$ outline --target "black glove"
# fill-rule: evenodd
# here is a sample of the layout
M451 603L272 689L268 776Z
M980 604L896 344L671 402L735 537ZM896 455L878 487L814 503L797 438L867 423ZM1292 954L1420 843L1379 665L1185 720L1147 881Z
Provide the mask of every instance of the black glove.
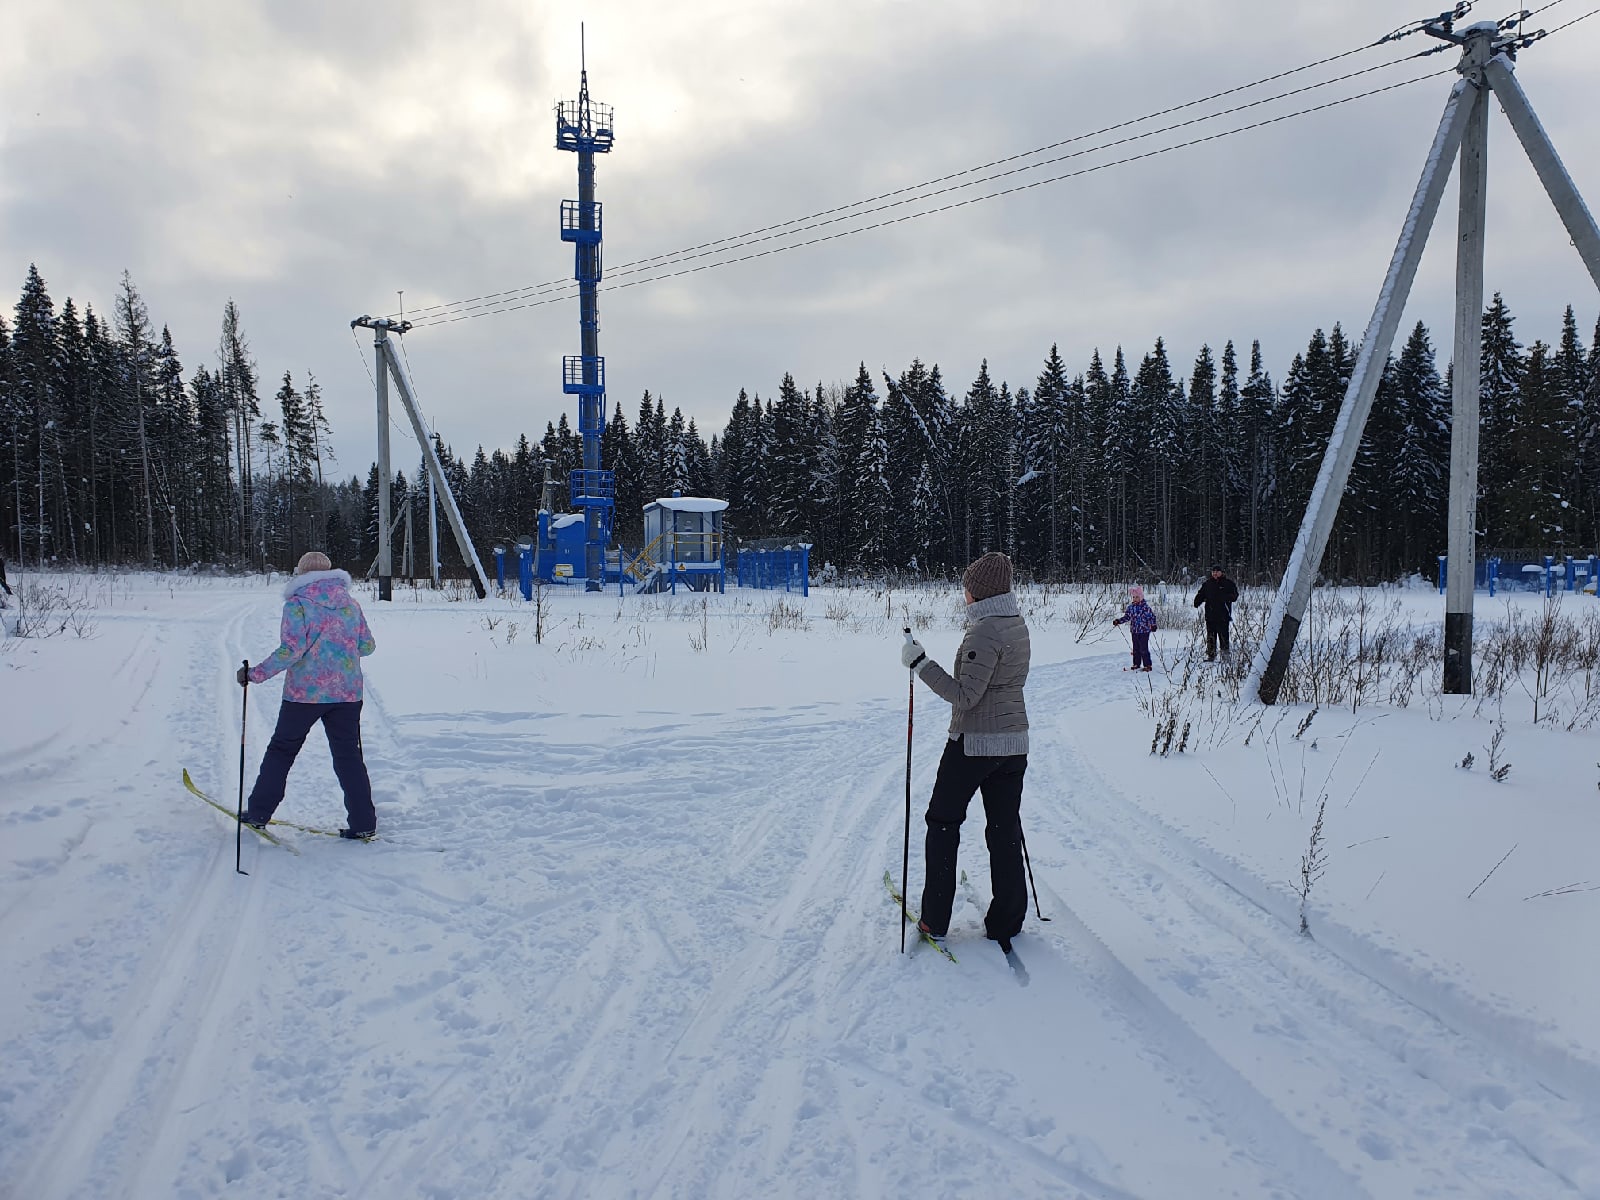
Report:
M241 687L246 686L249 680L248 675L248 667L242 665L236 673L236 678Z

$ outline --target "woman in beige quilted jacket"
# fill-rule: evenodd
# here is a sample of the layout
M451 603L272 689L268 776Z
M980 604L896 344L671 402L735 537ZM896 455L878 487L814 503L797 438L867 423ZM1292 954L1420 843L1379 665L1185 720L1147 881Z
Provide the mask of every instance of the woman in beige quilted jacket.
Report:
M981 791L985 810L993 899L985 918L985 933L1009 952L1010 941L1020 930L1028 908L1019 809L1028 754L1028 724L1024 695L1030 656L1029 633L1012 591L1012 566L1006 555L989 552L972 563L965 572L966 630L952 671L947 672L913 639L901 647L902 664L913 671L941 698L952 705L952 721L927 812L925 885L920 909L922 930L937 939L947 932L954 898L960 830L973 795Z

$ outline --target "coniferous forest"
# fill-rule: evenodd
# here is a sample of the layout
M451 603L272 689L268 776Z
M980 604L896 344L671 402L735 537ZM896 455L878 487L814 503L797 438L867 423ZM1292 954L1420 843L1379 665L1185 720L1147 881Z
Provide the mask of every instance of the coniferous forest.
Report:
M1174 361L1165 343L1071 362L1050 345L1029 380L995 380L983 363L970 383L948 381L938 365L913 361L892 378L858 367L852 380L801 387L786 373L771 395L741 389L722 430L707 436L657 395L612 408L604 440L604 465L616 472L616 540L638 547L643 503L674 491L727 498L730 537L811 542L812 560L853 576L947 575L987 549L1005 550L1034 579L1174 577L1220 562L1246 581L1274 576L1288 556L1359 348L1337 323L1313 332L1279 380L1266 371L1259 341L1200 347L1192 360ZM6 557L27 565L290 567L305 549L320 548L359 576L376 556L377 467L339 475L316 379L256 363L237 306L222 305L218 333L185 366L171 330L154 319L126 273L106 309L53 299L41 274L31 267L8 322L0 316L0 516ZM1566 308L1556 342L1520 342L1511 309L1497 294L1483 316L1479 554L1592 554L1600 544L1600 324L1585 348L1573 309ZM1449 452L1449 371L1420 322L1389 359L1322 570L1332 580L1372 583L1432 570L1444 542ZM580 463L579 441L565 413L537 439L465 458L436 446L480 553L534 529L546 459L560 481ZM390 481L396 514L412 506L418 575L425 573L427 480L420 464ZM440 540L447 574L463 570L446 530Z

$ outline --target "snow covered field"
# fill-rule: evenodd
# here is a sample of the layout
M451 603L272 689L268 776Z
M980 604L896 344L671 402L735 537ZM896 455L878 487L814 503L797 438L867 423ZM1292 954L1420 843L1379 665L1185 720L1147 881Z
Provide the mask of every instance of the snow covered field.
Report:
M299 857L248 836L236 876L233 824L183 791L180 768L230 807L238 789L240 694L231 672L276 645L278 585L265 579L20 576L72 592L75 618L58 636L0 642L0 1190L8 1200L134 1197L1091 1197L1600 1197L1600 791L1600 734L1532 725L1528 705L1506 706L1503 783L1487 778L1492 719L1466 699L1334 709L1277 708L1246 737L1199 726L1186 754L1150 755L1153 722L1136 700L1166 678L1125 675L1121 635L1105 624L1080 643L1066 595L1023 597L1034 628L1033 743L1023 815L1041 906L1017 942L1017 972L980 933L988 880L980 810L967 823L950 964L923 946L904 956L882 874L900 875L907 677L897 662L905 620L946 664L959 637L956 591L640 598L555 592L542 645L528 604L399 591L392 607L362 596L380 648L367 663L366 749L385 841L361 846L286 831ZM335 828L343 811L321 736L311 735L280 817ZM911 896L920 892L920 824L949 709L917 688ZM278 681L249 691L248 774L252 780L281 694ZM1157 665L1188 638L1186 595L1170 593ZM1301 867L1320 806L1322 871L1301 913ZM1416 620L1438 622L1437 595L1405 593ZM1482 600L1480 624L1508 609Z

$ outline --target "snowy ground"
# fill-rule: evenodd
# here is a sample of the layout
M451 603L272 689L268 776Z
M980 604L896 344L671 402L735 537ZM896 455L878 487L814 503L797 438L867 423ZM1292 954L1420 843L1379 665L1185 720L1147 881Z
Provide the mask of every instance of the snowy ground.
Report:
M1107 627L1088 641L1034 597L1033 743L1023 813L1042 908L1017 942L1018 972L980 934L988 871L980 817L968 821L962 859L977 895L958 898L949 962L923 947L903 957L883 871L899 876L904 818L906 679L896 653L905 618L946 663L959 636L951 594L815 593L807 601L742 591L711 600L555 594L544 644L535 644L529 605L413 597L365 605L377 636L363 734L386 842L363 846L289 832L299 857L248 837L236 876L233 826L179 786L180 767L231 807L237 791L240 695L231 671L275 645L278 588L267 580L71 579L79 617L56 637L0 642L0 1197L10 1200L134 1197L1094 1197L1600 1197L1600 973L1593 934L1600 917L1600 735L1551 731L1508 713L1506 782L1484 775L1489 724L1460 703L1336 712L1281 709L1253 737L1157 758L1134 694L1163 680L1122 674L1121 636ZM280 816L333 828L343 813L320 735L312 734ZM920 819L949 711L918 687L912 797ZM1312 936L1300 935L1300 862L1323 794L1325 871L1305 908ZM281 693L277 683L250 690L248 753L252 779ZM1437 596L1408 598L1419 620L1438 620ZM912 897L920 891L920 826L913 826Z

